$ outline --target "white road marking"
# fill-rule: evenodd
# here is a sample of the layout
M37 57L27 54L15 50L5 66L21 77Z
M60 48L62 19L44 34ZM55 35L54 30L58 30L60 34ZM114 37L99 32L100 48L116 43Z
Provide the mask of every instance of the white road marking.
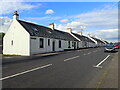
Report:
M76 57L69 58L64 60L64 61L68 61L79 57L80 56L74 56Z
M103 67L101 66L100 65L107 60L110 56L109 54L106 58L96 65L94 65L94 67L101 68Z
M50 64L42 66L32 69L22 72L12 75L2 78L0 78L0 80L3 80L11 78L24 74L34 71L47 67L51 66L53 64Z
M85 55L87 54L82 54Z
M87 53L90 54L91 54L91 52Z

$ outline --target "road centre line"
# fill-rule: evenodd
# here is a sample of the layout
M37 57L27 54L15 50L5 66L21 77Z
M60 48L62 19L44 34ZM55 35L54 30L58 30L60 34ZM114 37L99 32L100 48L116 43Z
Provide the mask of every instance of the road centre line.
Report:
M100 65L107 60L110 56L109 54L108 56L99 63L96 65L94 65L94 67L101 68L103 67L101 66Z
M0 80L3 80L15 77L21 75L31 72L44 68L51 66L53 64L48 64L43 66L42 66L32 69L22 72L8 76L6 77L0 78Z
M64 61L68 61L79 57L80 56L74 56L76 57L69 58L64 60Z
M90 54L91 54L91 52L87 53Z

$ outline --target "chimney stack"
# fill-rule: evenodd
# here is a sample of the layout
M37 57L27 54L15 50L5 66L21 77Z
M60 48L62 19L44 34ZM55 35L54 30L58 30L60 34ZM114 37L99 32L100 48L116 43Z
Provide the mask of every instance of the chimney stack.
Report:
M66 32L71 33L72 33L72 28L67 28Z
M18 20L19 19L19 15L16 10L13 15L13 20Z
M94 34L92 37L95 38Z
M50 23L52 24L49 24L49 29L50 27L53 31L54 29L54 23Z
M88 36L89 37L91 37L89 33Z
M79 35L82 35L82 32L78 32Z

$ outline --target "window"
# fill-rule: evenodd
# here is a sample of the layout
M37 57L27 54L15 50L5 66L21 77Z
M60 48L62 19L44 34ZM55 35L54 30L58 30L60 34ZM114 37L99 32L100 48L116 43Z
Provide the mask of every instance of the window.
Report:
M61 40L59 40L59 48L61 48Z
M13 41L12 39L11 44L13 47Z
M50 39L48 39L48 46L50 46Z
M44 48L44 39L42 38L40 38L40 48Z
M68 48L72 48L70 46L70 41L68 41Z

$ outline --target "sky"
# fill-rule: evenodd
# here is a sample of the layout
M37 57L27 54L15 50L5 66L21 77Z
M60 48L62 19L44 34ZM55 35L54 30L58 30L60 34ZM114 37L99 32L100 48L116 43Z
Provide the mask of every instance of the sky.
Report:
M55 28L59 30L65 31L67 27L68 28L72 28L73 32L77 33L82 31L83 35L87 36L89 33L91 36L95 36L97 38L101 38L106 40L109 42L117 42L118 40L118 2L23 2L19 0L19 2L16 1L18 0L12 0L15 2L4 2L0 3L0 8L2 8L0 11L0 32L7 32L8 29L12 21L12 18L13 12L17 10L19 14L19 19L22 20L34 23L48 27L49 24L51 23L55 23Z

